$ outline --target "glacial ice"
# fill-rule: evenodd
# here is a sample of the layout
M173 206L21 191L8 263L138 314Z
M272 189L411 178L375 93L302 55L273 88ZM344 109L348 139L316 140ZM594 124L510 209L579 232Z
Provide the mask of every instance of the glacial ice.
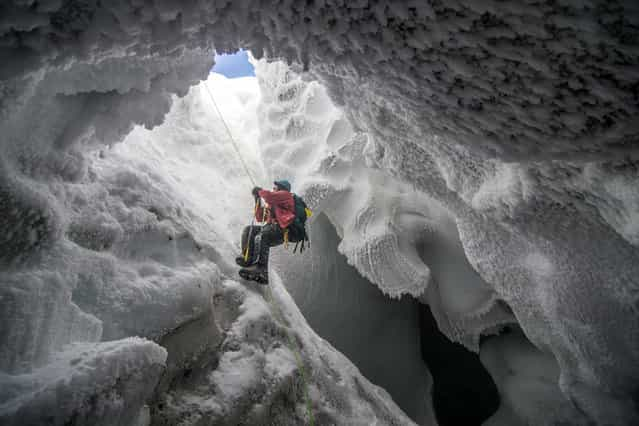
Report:
M373 168L367 135L354 132L338 109L331 104L324 89L315 83L306 83L283 64L261 61L255 64L262 95L260 109L261 145L268 170L274 177L291 176L317 214L321 213L329 219L340 237L339 250L356 269L389 296L396 297L406 294L428 300L451 338L477 351L481 332L486 328L517 321L496 304L498 296L480 277L466 259L453 215L440 202ZM311 150L324 154L313 166L295 167L295 152ZM299 126L301 135L287 143L283 152L279 148L282 139L281 130L295 125ZM326 111L304 114L309 105L323 105ZM281 93L287 94L284 106L277 101ZM295 268L301 272L307 265L303 262L304 266ZM449 321L461 323L455 327Z
M256 422L279 416L282 424L298 424L308 416L304 407L288 410L303 401L299 368L285 338L285 332L263 297L226 278L236 273L229 264L237 249L238 234L251 212L250 181L242 173L242 167L204 85L192 88L188 97L176 100L163 125L151 131L138 126L119 144L85 154L84 175L72 182L54 181L48 190L63 213L68 230L52 250L42 250L32 264L18 264L3 273L2 382L0 414L3 424L66 424L170 424L195 422L202 416L233 424L239 417ZM278 307L294 317L289 333L301 334L306 373L313 375L311 393L313 415L334 423L373 423L383 418L385 423L413 424L384 391L368 382L351 363L311 332L286 295L275 291ZM259 95L255 79L232 80L213 74L206 83L220 101L220 108L256 177L262 180L255 121ZM209 387L194 390L191 383L210 377ZM325 377L328 373L347 381L337 386ZM54 409L59 401L64 401L65 410ZM243 348L244 358L237 353L237 344ZM248 331L254 338L246 341Z
M162 124L175 99L208 75L214 53L245 47L258 56L287 60L303 77L280 71L289 89L257 106L263 139L253 158L263 157L270 165L259 178L286 175L329 220L342 240L340 250L358 271L390 296L409 294L429 303L443 332L475 351L482 335L496 333L503 325L517 321L529 345L526 354L538 349L559 388L569 407L595 424L631 424L639 419L636 406L639 360L637 292L637 58L639 9L634 1L602 2L459 1L442 3L412 1L218 2L158 2L13 1L0 5L0 263L0 367L3 383L18 380L0 403L41 404L20 380L30 381L71 346L86 345L102 352L110 339L138 347L126 337L140 335L158 341L178 337L184 324L208 324L215 292L230 271L227 259L234 246L232 228L242 221L221 214L205 217L212 208L170 176L175 168L143 161L135 162L112 147L127 136ZM511 408L522 422L528 406L516 412L518 397L500 382ZM230 171L213 182L234 185L240 177ZM126 412L144 412L144 398L131 400ZM227 164L233 152L225 149L215 159L238 171L237 163ZM212 339L204 347L187 347L201 356L219 341ZM136 377L129 375L121 385L137 389ZM250 208L250 199L231 198L227 201ZM160 353L152 343L142 344L149 352ZM188 129L197 141L198 122ZM145 357L146 350L132 351L132 357ZM193 174L205 169L192 161ZM276 70L270 84L281 85ZM298 92L313 97L297 102ZM138 152L150 156L151 146Z
M533 347L518 330L496 337L489 338L482 346L481 359L495 381L502 397L500 407L495 415L488 420L484 425L523 424L551 425L556 424L587 424L588 420L581 413L574 410L569 401L564 398L556 385L559 373L557 365L551 354L546 354Z
M294 176L315 209L328 217L342 239L338 249L357 270L390 296L409 293L430 305L440 327L451 339L477 352L481 335L495 333L504 325L519 323L536 346L551 351L562 371L558 383L568 401L591 413L600 424L628 422L624 414L633 412L629 397L619 397L616 390L610 396L601 382L610 374L585 369L584 349L605 359L611 355L605 348L623 348L617 366L624 377L629 373L625 366L634 365L635 339L603 318L608 317L610 302L625 287L629 292L633 284L625 279L634 251L606 226L611 220L595 225L590 218L569 218L556 200L551 206L542 201L547 193L540 190L539 174L558 174L546 165L522 165L491 160L479 164L468 150L461 148L433 158L433 169L442 173L442 180L424 181L428 188L425 194L417 189L419 182L408 185L380 171L378 158L388 149L371 136L338 124L344 119L334 112L304 117L298 116L308 103L328 105L315 99L327 95L323 89L307 84L278 64L257 64L258 78L274 73L280 84L262 83L263 103L269 103L280 92L286 93L289 104L296 92L296 106L287 104L288 117L277 102L272 102L262 114L261 124L265 159L273 176ZM304 151L305 145L317 152L325 145L325 156L316 167L293 168L295 152ZM282 118L313 137L301 137L289 143L286 150L278 150ZM617 261L616 277L609 275L602 280L610 286L606 293L597 290L594 283L584 279L583 270L593 278L604 273ZM598 332L579 320L570 324L567 317L576 314L583 322L582 312L599 312ZM572 188L602 193L604 185L590 186L577 175L566 182ZM626 317L629 324L634 324L632 309L623 308L617 315ZM602 252L590 252L593 241L606 246ZM530 230L512 218L525 216ZM631 206L632 190L621 196ZM557 297L573 301L567 305L558 305ZM588 234L585 229L604 237L607 243ZM553 405L551 392L543 398L549 406ZM596 271L590 266L603 263L609 265ZM525 423L527 414L522 410L518 421ZM560 314L557 308L569 312L573 306L575 314ZM416 154L412 152L402 161L413 161ZM438 147L444 140L435 136L432 140ZM578 345L568 335L581 335ZM588 379L597 384L586 391ZM534 299L542 312L530 305ZM565 164L557 160L551 164L558 166ZM562 349L562 338L569 349ZM594 401L608 401L600 406ZM341 126L339 133L331 130ZM464 173L477 170L475 175Z
M219 296L220 302L236 310L239 315L225 330L226 336L213 371L187 379L166 395L166 403L156 418L157 424L198 424L203 421L215 424L272 424L285 425L308 424L312 418L315 424L369 424L414 425L412 421L404 415L384 390L368 382L353 364L311 330L276 274L270 277L271 290L255 291L234 281L224 281ZM304 366L302 371L298 366L297 351ZM311 410L304 399L309 397Z
M311 327L320 335L351 360L368 379L385 389L399 406L418 424L434 424L434 415L430 396L432 380L420 352L418 313L418 302L407 296L401 300L391 301L377 288L359 274L337 250L339 239L327 217L322 214L314 219L310 232L311 248L299 256L283 250L276 250L271 263Z
M45 424L75 424L98 425L133 424L145 413L140 409L150 397L161 375L167 355L163 348L152 342L139 338L127 338L122 340L99 343L78 343L68 346L65 351L58 352L48 364L27 374L15 375L2 374L0 417L3 425L11 426Z

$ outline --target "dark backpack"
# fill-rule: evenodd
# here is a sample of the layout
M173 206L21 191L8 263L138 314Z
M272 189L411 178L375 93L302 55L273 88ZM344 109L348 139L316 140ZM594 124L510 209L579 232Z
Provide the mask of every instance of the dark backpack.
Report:
M295 194L292 194L295 207L295 218L289 227L291 234L289 238L291 242L296 242L293 252L297 251L298 244L301 243L300 252L304 251L306 241L310 247L310 242L305 226L308 217L312 215L311 211L307 206L303 199Z

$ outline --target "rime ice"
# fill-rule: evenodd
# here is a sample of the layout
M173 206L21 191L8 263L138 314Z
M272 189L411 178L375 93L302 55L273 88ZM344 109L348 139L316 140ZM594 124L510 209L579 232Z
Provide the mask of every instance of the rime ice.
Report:
M250 354L260 344L239 341L247 376L233 379L226 368L230 354L214 351L224 340L222 330L241 327L241 304L262 299L230 282L234 228L243 222L219 206L250 206L250 199L211 192L192 180L210 169L211 185L242 186L237 162L224 144L222 126L197 121L206 98L193 88L188 101L177 100L208 75L214 53L246 48L258 56L286 60L301 77L279 64L263 64L260 102L247 93L230 98L236 112L255 109L260 124L259 147L248 145L258 178L287 175L337 231L340 252L358 272L390 297L409 295L429 304L440 328L448 337L481 354L505 401L493 421L547 423L562 421L626 424L637 423L636 384L639 380L637 147L638 9L636 2L421 1L147 2L17 1L4 2L0 11L0 365L2 422L31 421L20 409L37 416L50 410L49 396L66 402L69 411L55 411L53 423L127 420L142 425L159 416L150 387L178 402L165 401L167 419L182 418L189 403L202 407L202 413L230 413L254 394L256 376L273 378L274 400L298 383L286 351L269 346L263 354ZM334 377L347 374L346 390L327 384L310 392L329 422L376 421L399 424L410 422L383 392L366 381L347 361L336 355ZM219 355L220 371L196 378L219 393L213 400L179 391L195 383L172 381L188 370L213 372L197 362ZM302 337L307 363L320 372L331 348ZM163 150L145 132L165 122L174 123L158 130L159 142L185 137L188 148ZM481 339L515 323L523 334L493 337L482 354ZM347 414L318 401L326 394L337 395ZM266 414L246 408L233 414L259 423ZM296 424L305 416L294 404L281 415ZM240 134L255 126L254 118L233 125ZM196 148L204 133L218 145ZM536 398L526 399L518 391L527 383ZM305 336L305 324L299 317L294 331ZM65 377L80 381L73 395ZM277 329L267 315L256 323ZM504 377L504 364L513 370L515 378ZM548 367L543 372L529 367L534 362ZM204 200L217 196L217 210ZM213 306L230 293L238 297ZM149 372L142 381L135 371ZM295 307L281 297L289 312Z

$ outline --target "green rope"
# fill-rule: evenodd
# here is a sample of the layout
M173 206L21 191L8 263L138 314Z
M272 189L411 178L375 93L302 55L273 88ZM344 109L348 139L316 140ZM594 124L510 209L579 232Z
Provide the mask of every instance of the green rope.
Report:
M234 148L237 153L245 172L247 176L250 180L253 185L253 188L257 186L242 156L240 151L224 118L220 111L208 86L207 81L204 81L204 86L210 97L217 112L220 117L229 136L232 144Z
M308 390L309 386L306 378L306 374L302 357L299 349L295 343L288 329L285 325L283 316L274 299L270 286L267 286L267 299L277 320L285 330L289 346L289 348L294 354L303 385L303 392L310 426L315 424L313 415L312 404L310 399ZM218 107L210 90L209 89L206 81L204 81L204 86L210 97L216 110L222 121L226 129L235 150L241 162L247 177L249 178L254 187L257 186L250 172L226 122ZM245 255L248 254L248 247L249 243L247 240L247 251Z
M270 286L267 286L267 299L270 303L277 321L281 324L285 331L289 345L289 349L293 352L297 363L303 385L303 390L306 408L309 420L309 425L312 426L315 424L313 415L312 404L309 395L305 369L301 354L288 329L285 325L283 315L275 303L273 295Z

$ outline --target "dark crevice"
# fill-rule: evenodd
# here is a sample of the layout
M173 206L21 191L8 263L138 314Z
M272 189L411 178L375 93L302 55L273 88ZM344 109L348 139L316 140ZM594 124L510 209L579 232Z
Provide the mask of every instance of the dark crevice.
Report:
M452 342L438 329L436 321L427 305L422 305L420 313L421 348L422 356L430 371L434 381L432 393L435 415L440 426L473 425L480 425L498 410L500 400L497 388L491 377L480 361L479 356L457 343Z
M391 299L358 272L337 249L341 239L327 216L320 213L315 218L309 230L313 248L302 255L292 254L280 248L274 249L271 258L271 267L275 268L309 324L319 336L325 339L357 366L362 375L375 384L385 389L401 409L418 424L431 424L430 407L424 402L429 392L428 373L421 359L420 346L418 341L420 304L408 294L399 299Z

